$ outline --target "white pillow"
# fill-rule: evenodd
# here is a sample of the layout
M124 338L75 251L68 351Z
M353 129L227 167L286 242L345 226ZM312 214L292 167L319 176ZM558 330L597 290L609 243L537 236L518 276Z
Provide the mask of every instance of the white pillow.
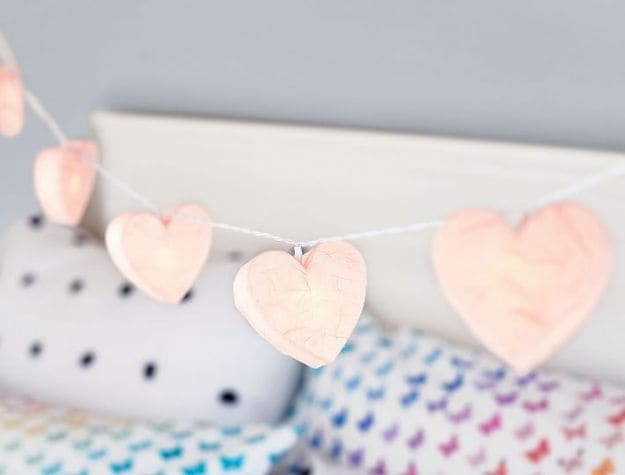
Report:
M245 255L231 254L229 259L211 260L187 300L178 305L160 304L130 286L114 267L104 248L81 231L54 226L36 215L16 225L4 239L0 268L0 389L48 401L116 415L159 419L200 418L226 424L277 421L284 412L299 379L300 365L275 350L251 329L234 307L232 301L232 280Z

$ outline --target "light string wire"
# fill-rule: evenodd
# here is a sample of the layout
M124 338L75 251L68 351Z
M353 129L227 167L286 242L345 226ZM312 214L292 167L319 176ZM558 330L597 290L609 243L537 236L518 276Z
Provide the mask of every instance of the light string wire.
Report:
M232 232L269 240L291 246L297 250L303 248L309 248L322 243L334 241L351 241L375 237L396 235L407 233L418 233L440 227L445 220L436 219L397 226L381 228L339 235L321 237L306 241L297 240L263 231L221 222L215 222L205 219L180 213L169 213L168 216ZM551 203L568 199L590 189L596 188L625 174L625 163L621 162L600 172L584 176L564 187L544 195L517 213L522 216ZM136 190L129 184L118 177L96 160L86 159L101 177L129 197L149 210L156 214L162 214L161 208ZM32 111L49 130L61 146L66 145L68 141L66 134L52 115L32 92L27 90L25 96L26 101ZM15 58L7 40L0 31L0 55L6 64L15 64Z
M15 56L9 43L4 34L0 30L0 58L2 62L11 66L16 66L16 61Z

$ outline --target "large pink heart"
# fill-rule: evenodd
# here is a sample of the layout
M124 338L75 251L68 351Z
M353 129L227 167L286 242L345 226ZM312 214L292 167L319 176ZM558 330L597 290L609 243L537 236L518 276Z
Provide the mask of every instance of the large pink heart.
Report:
M602 223L591 212L573 204L561 203L545 207L523 221L516 229L512 229L500 215L486 210L475 209L464 211L448 220L439 230L433 242L433 261L443 293L476 335L491 351L522 372L529 371L547 359L563 342L567 340L593 309L608 283L612 267L612 247Z
M180 205L167 208L161 218L148 213L134 214L125 214L117 217L108 225L106 233L106 245L113 260L120 272L138 287L156 299L168 303L179 303L196 280L209 254L212 238L212 228L204 222L210 219L208 214L197 205Z
M59 224L74 226L80 222L88 204L92 193L95 181L95 163L97 159L97 149L95 143L88 141L71 141L59 147L44 150L39 153L35 161L34 170L34 185L36 194L45 214L50 220Z
M16 67L9 65L0 65L0 134L11 137L15 136L21 132L24 121L24 90L19 72Z
M318 367L334 360L351 334L362 312L366 291L366 266L363 258L356 248L345 242L329 242L316 246L302 257L301 262L287 253L280 251L270 251L262 253L244 265L237 274L234 283L234 298L236 307L247 319L255 330L280 351L312 367Z

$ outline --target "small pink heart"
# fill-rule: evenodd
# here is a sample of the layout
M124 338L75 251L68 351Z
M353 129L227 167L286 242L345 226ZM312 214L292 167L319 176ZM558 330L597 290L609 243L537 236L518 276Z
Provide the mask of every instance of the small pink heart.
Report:
M24 122L24 90L19 71L15 66L9 65L0 65L0 134L10 137L16 136L21 132Z
M245 264L239 271L234 282L234 295L235 305L256 331L280 351L312 367L319 367L334 360L351 334L363 309L366 292L366 267L363 257L355 247L345 242L329 242L318 245L302 256L301 262L284 251L270 251L262 253Z
M141 289L156 299L168 303L179 303L190 289L197 278L209 254L212 238L212 228L205 223L211 218L203 209L195 205L180 205L167 208L161 218L148 213L134 214L125 214L117 217L108 225L106 233L106 244L113 261L123 275Z
M40 152L36 159L34 169L34 185L36 194L45 214L50 220L59 224L74 226L80 222L88 205L94 187L96 171L94 165L98 159L96 146L94 142L88 141L71 141L59 147L47 149Z
M527 372L546 360L562 343L566 341L591 312L608 284L612 266L612 248L607 233L599 219L589 211L573 204L561 203L545 207L523 221L516 230L511 228L501 216L493 212L478 209L466 210L448 220L439 230L433 242L433 262L443 293L478 338L494 353L522 372Z

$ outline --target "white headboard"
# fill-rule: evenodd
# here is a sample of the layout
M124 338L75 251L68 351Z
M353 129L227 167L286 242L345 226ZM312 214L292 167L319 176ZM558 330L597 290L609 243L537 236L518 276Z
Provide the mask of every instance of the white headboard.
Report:
M203 205L216 220L259 229L303 240L442 217L467 206L482 206L505 210L517 210L549 191L587 173L596 172L625 157L611 153L373 132L201 119L189 119L96 112L92 120L106 166L160 205L192 201ZM461 341L473 342L465 326L440 296L430 263L429 253L431 231L356 241L366 257L369 270L368 308L391 324L411 324ZM625 288L625 257L617 244L617 269L609 294L586 325L555 358L554 365L625 379L625 350L621 342L625 331L625 295L619 290ZM604 218L615 243L625 243L625 187L618 180L578 198ZM141 208L101 179L85 222L100 234L109 220L117 214ZM270 241L217 231L214 249L216 255L238 250L251 257L260 250L279 247Z

